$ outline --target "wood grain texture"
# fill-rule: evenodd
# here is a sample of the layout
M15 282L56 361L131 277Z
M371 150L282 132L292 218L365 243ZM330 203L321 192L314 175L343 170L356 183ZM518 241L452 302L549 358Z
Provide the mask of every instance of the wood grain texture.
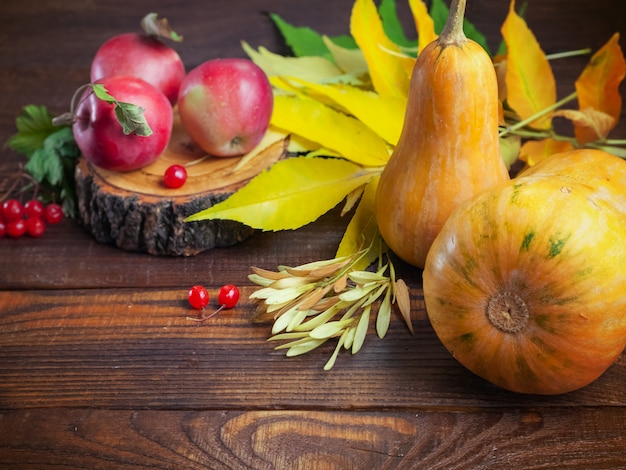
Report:
M469 373L452 358L437 339L425 316L420 271L398 262L396 267L411 289L415 336L411 336L399 316L394 316L387 337L380 341L372 331L358 355L342 354L331 372L321 370L333 347L331 343L308 355L287 359L267 341L270 325L250 323L255 306L246 300L254 287L246 278L252 265L273 269L279 264L297 264L333 257L348 219L335 210L296 232L257 232L236 246L213 249L185 259L128 252L99 243L72 219L50 227L42 239L0 240L0 468L17 469L283 469L287 468L390 469L612 469L626 468L626 357L624 353L598 381L574 393L553 397L524 396L503 391ZM0 4L0 88L0 142L14 133L14 119L26 103L45 104L54 114L65 112L74 90L88 79L89 63L98 46L114 34L137 30L138 20L149 10L168 17L177 31L186 37L178 50L189 69L212 57L243 57L240 40L278 52L288 50L266 15L271 10L296 25L308 25L329 36L346 33L353 0L322 0L312 3L288 0L145 1L3 0ZM619 42L626 48L626 3L621 0L528 0L526 19L547 53L602 46L616 30L623 32ZM192 284L204 283L214 299L220 286L231 281L243 288L241 305L200 325L187 320L186 292ZM496 49L509 2L498 0L470 0L466 13ZM587 60L586 56L553 62L560 97L568 95ZM1 146L0 178L10 173L23 158ZM398 1L398 11L410 35L412 22L407 2ZM626 139L626 121L624 117L610 137Z
M344 351L332 372L323 372L322 367L334 348L330 343L307 355L288 359L268 341L269 325L252 324L255 306L246 300L253 288L247 286L242 289L242 301L235 309L226 311L201 325L186 319L195 313L186 306L186 289L99 289L56 291L0 292L0 409L91 406L119 409L216 409L258 408L269 409L410 409L428 407L451 409L486 406L605 406L626 402L626 366L622 358L597 382L577 392L553 397L527 396L502 391L464 370L440 344L427 320L422 295L413 291L412 309L416 335L412 337L397 314L385 339L378 339L372 327L363 349L355 357ZM209 294L215 299L219 287L209 288Z
M0 432L6 436L0 445L0 464L5 468L128 469L140 468L169 469L335 469L368 468L396 470L420 468L437 469L523 468L528 470L551 468L590 469L589 455L594 455L593 468L623 468L625 461L623 450L626 445L626 412L622 409L594 408L579 410L579 426L569 426L569 413L560 409L516 410L470 410L464 413L421 410L411 413L383 412L251 411L181 411L65 409L1 412L0 417ZM24 422L32 423L36 432L23 434Z

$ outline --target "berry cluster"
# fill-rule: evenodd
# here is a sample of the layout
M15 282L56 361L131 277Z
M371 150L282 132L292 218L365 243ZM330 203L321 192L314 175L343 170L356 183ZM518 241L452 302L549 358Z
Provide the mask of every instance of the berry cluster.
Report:
M202 322L215 315L224 309L234 308L238 303L240 295L239 289L234 284L228 284L221 287L218 297L219 308L210 314L206 314L204 309L208 305L210 298L209 294L206 288L201 285L195 285L188 290L188 302L194 309L203 311L200 317L186 317L190 320L198 322Z
M60 222L63 218L63 214L61 206L55 203L50 203L45 205L40 201L36 199L31 199L23 204L17 199L6 199L0 207L0 237L5 237L18 238L26 234L35 237L39 237L43 235L46 229L46 224L55 224Z

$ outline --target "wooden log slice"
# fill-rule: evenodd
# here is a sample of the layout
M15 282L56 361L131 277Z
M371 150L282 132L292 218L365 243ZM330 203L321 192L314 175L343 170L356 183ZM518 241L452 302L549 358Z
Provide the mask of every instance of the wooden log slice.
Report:
M144 252L157 255L190 256L209 249L236 244L251 235L255 230L238 222L227 220L184 222L186 217L221 202L247 183L253 177L286 155L287 140L268 132L263 142L252 153L242 157L222 158L207 156L190 140L176 116L169 146L156 162L142 169L130 172L112 172L89 164L84 158L80 159L75 172L79 219L88 232L99 242L116 246L124 250ZM188 179L184 186L178 189L166 188L162 181L166 168L175 163L187 165Z

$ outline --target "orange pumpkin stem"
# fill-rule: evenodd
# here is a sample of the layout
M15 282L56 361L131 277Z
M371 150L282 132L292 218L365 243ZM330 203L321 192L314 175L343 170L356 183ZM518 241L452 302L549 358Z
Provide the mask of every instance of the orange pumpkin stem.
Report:
M458 45L464 43L467 39L463 30L464 17L466 5L466 0L452 0L450 7L448 18L438 39L439 44L443 47L450 45Z

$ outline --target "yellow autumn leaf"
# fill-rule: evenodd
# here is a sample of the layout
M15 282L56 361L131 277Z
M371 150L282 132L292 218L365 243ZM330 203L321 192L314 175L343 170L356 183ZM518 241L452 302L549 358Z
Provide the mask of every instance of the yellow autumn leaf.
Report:
M554 154L569 151L574 149L571 143L564 141L559 141L552 139L542 139L544 140L533 141L529 141L523 144L520 151L520 160L526 162L527 166L532 166L546 158Z
M269 126L262 139L250 152L241 157L240 161L234 167L233 171L237 171L254 162L254 159L261 154L261 152L271 145L288 137L286 133L271 126Z
M409 0L409 5L412 13L418 36L418 56L422 49L431 42L437 39L438 36L435 31L434 22L429 13L425 3L421 0Z
M386 35L376 6L373 0L356 0L352 10L350 22L350 31L355 41L363 53L368 66L369 72L375 91L384 96L406 97L408 93L410 75L415 60L403 54L399 46L392 42Z
M281 76L273 76L269 78L271 84L274 88L274 94L277 95L276 91L285 92L289 95L295 95L303 99L309 98L310 99L314 99L325 105L342 112L347 113L347 110L342 108L332 99L324 95L317 95L314 97L308 94L306 90L301 86L296 83L297 77ZM302 116L301 119L305 120L307 116ZM313 82L309 82L305 80L305 83L315 83Z
M254 49L242 40L242 47L251 60L263 70L268 77L283 75L296 76L314 82L320 82L332 79L338 76L342 75L342 71L328 59L318 56L288 57L273 53L263 47L259 47L258 51Z
M519 116L523 120L530 118L550 107L556 102L556 82L550 65L536 38L525 22L514 10L515 1L511 0L509 12L501 29L503 37L507 47L506 68L507 103ZM531 122L531 126L540 129L549 129L551 125L551 114L549 113Z
M374 213L375 197L380 175L374 175L367 184L364 190L359 203L352 218L345 231L339 246L335 257L338 258L345 256L350 256L371 245L378 235L378 231ZM378 257L377 250L368 250L367 254L354 264L353 269L357 271L364 270Z
M342 159L324 158L290 158L277 162L268 169L262 172L225 200L209 208L185 218L186 222L221 219L234 220L256 229L272 231L296 229L314 221L334 207L352 191L372 178L372 173L355 164Z
M340 46L326 36L322 37L325 46L329 49L334 61L344 73L353 74L357 76L361 74L367 74L368 69L366 61L362 51L358 48L354 49L349 49Z
M618 121L621 113L622 101L619 87L626 74L626 63L619 42L619 33L615 33L609 41L593 55L589 63L575 83L580 110L591 109L601 112L613 118L613 125L607 129L603 129L603 134L599 137L605 137ZM598 138L597 130L583 122L574 121L576 139L582 144L593 141Z
M578 133L584 134L585 138L583 142L578 138L576 139L581 143L585 143L605 139L611 129L613 129L617 121L614 117L604 112L591 108L587 108L580 110L576 110L566 109L555 112L554 116L560 116L568 119L572 121Z
M289 133L296 134L327 148L335 151L344 158L364 166L383 166L387 161L390 154L390 149L383 139L357 119L346 115L331 108L318 101L297 96L277 95L274 98L274 108L271 120L272 125Z
M336 152L326 148L321 147L318 143L310 141L301 136L294 134L289 134L289 141L287 149L288 152L294 154L299 154L306 153L308 157L320 156L341 158L341 156ZM273 126L269 127L273 129Z
M403 125L406 103L407 99L380 95L374 92L347 85L339 84L324 85L293 78L290 82L299 84L305 94L332 106L327 100L331 100L339 106L339 110L344 111L353 116L370 128L391 145L395 146L399 138Z

